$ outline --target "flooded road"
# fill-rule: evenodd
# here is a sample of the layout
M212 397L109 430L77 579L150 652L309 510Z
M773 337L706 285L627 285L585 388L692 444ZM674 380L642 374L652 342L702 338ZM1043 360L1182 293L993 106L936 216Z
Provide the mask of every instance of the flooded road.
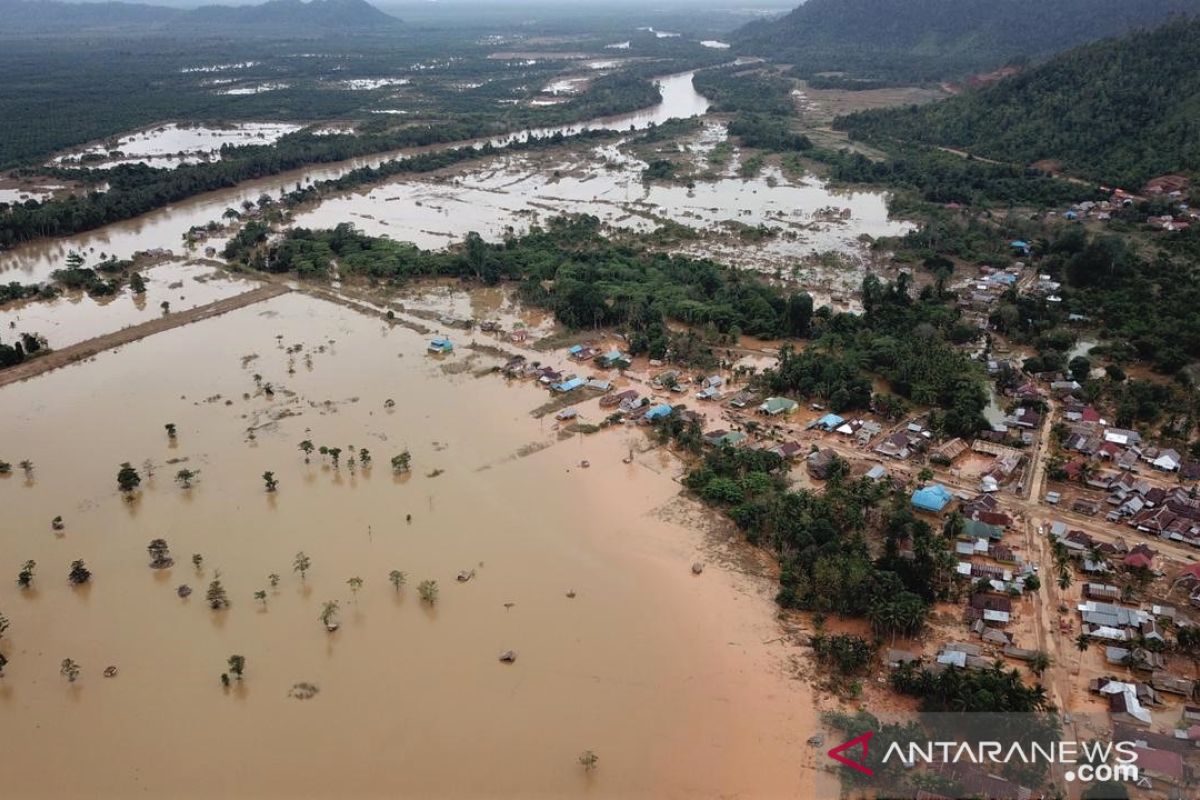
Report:
M640 433L623 429L562 439L550 420L528 414L546 396L531 385L474 374L495 362L460 345L445 361L426 357L424 338L331 304L294 294L153 337L0 391L4 458L34 461L34 477L0 476L1 549L13 574L27 557L38 564L32 591L0 579L0 608L13 622L2 643L10 662L0 686L5 792L21 798L235 797L811 797L813 776L800 763L814 725L808 686L789 678L768 569L718 566L729 554L702 509L679 497L674 458L654 449L623 465L628 449L645 447ZM122 501L114 485L118 462L153 463L134 502ZM344 449L339 470L315 453L307 466L296 444L304 439ZM149 569L146 543L165 537L177 562L169 571ZM246 680L226 692L217 679L233 653L246 656ZM232 608L213 613L203 599L218 569ZM341 629L329 635L316 620L323 601L339 601ZM64 578L77 557L95 573L91 584L73 590ZM394 477L387 462L404 447L412 452L412 473ZM414 587L427 578L440 583L437 606L421 604ZM371 449L374 466L350 470L349 445ZM69 686L57 671L66 656L83 666L79 682ZM576 758L589 748L600 757L598 769L585 775ZM290 569L297 550L313 559L305 580ZM183 489L171 479L183 467L199 472L192 489ZM390 569L406 571L409 583L397 593L386 581ZM320 687L310 700L288 697L300 681ZM273 470L281 487L268 495L260 475ZM594 399L579 407L584 418L601 418ZM496 661L510 647L520 654L513 665ZM61 513L66 529L56 535L49 521ZM711 565L698 577L688 567L698 559ZM184 601L175 592L184 582L196 591ZM201 574L190 565L192 553L204 554ZM163 433L168 421L179 428L175 443Z

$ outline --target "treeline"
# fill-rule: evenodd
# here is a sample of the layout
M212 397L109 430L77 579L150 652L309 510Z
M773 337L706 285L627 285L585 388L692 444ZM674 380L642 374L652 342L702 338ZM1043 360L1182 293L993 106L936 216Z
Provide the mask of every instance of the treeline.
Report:
M794 65L800 73L845 72L851 76L884 80L933 81L994 68L1017 59L1043 57L1092 41L1167 20L1174 14L1196 12L1200 6L1195 0L1002 0L808 0L783 18L752 22L736 33L734 40L740 50Z
M706 502L724 511L752 542L774 551L781 561L779 603L785 607L867 618L878 635L914 635L921 629L932 602L948 597L953 585L954 564L942 538L925 523L914 518L902 499L885 505L886 485L863 478L850 480L842 469L831 477L823 493L786 490L786 466L778 456L763 450L726 447L713 449L685 478L684 484ZM882 533L887 543L883 556L872 558L868 537ZM901 555L901 549L912 550L912 559Z
M930 203L972 205L1021 205L1052 206L1099 198L1099 193L1031 168L980 161L926 147L901 144L890 140L880 144L889 154L887 159L877 161L847 150L833 151L825 150L813 151L810 156L830 166L830 177L839 182L878 185L913 191L923 200Z
M17 365L47 348L45 342L39 335L22 332L18 336L18 340L11 345L0 342L0 369Z
M1079 48L981 90L924 106L861 112L835 121L835 126L857 138L883 142L896 140L957 147L992 159L1027 164L1048 158L1058 162L1070 173L1138 188L1145 180L1161 174L1200 171L1200 73L1194 67L1200 59L1200 17L1171 22L1158 29Z
M399 284L417 277L453 276L489 283L505 280L517 282L525 300L552 310L561 323L576 328L615 326L629 330L632 350L662 358L670 342L665 321L669 319L729 336L752 335L767 338L803 335L809 328L812 300L804 295L789 296L759 278L708 260L669 255L616 243L603 236L599 219L589 216L553 218L545 228L534 227L527 235L489 244L473 233L461 247L445 251L423 251L409 244L363 235L347 223L326 231L292 230L276 245L232 254L241 261L275 272L299 272L312 277L323 277L335 257L344 276L356 275Z
M789 79L757 69L748 70L744 67L728 67L698 71L693 78L694 88L711 101L714 111L725 112L744 112L783 115L791 114L794 108L791 93L793 85Z

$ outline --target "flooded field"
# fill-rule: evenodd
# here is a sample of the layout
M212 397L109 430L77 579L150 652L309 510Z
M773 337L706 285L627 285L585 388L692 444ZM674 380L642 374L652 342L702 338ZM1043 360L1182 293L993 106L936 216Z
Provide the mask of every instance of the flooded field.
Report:
M772 167L756 178L723 177L686 184L642 182L645 162L625 156L619 144L594 148L585 154L504 157L445 176L417 179L407 178L327 199L317 207L295 214L294 225L321 228L349 220L366 232L412 242L424 248L438 248L461 240L470 230L495 240L510 228L520 232L540 221L566 213L589 213L612 225L648 233L666 222L678 223L708 236L694 247L684 242L678 249L760 269L789 266L806 255L831 251L853 254L861 252L860 238L899 235L910 229L910 224L889 218L885 193L835 191L816 178L791 180ZM761 225L775 233L749 241L740 232ZM723 126L712 124L706 134L709 142L724 138ZM850 285L862 280L859 272Z
M219 127L196 125L169 124L124 135L114 139L56 157L52 163L58 165L84 163L91 169L110 169L123 164L144 164L154 168L174 167L183 164L219 159L220 150L224 145L269 144L302 127L296 124L271 122L267 123L242 123ZM235 94L237 90L230 89L222 93Z
M127 286L114 296L93 298L80 291L68 292L51 301L33 300L10 304L0 310L0 330L34 331L46 338L50 347L57 349L149 320L162 315L161 303L168 302L171 311L182 311L236 295L258 285L258 281L238 278L222 270L196 263L171 263L157 266L141 273L146 283L146 293L138 297Z
M0 704L10 736L0 754L6 791L23 798L419 796L799 797L813 794L807 739L815 725L808 687L791 679L773 610L773 579L677 490L678 463L628 428L568 437L528 412L546 399L534 386L481 373L497 360L469 350L467 333L444 360L425 356L425 338L333 304L294 294L156 336L0 391L4 458L33 460L34 474L0 477L6 522L0 540L14 572L27 557L38 564L32 591L0 580L0 608L10 618ZM121 460L137 464L144 480L131 503L118 494L114 477ZM146 544L158 536L168 541L176 564L166 571L149 569ZM315 453L308 465L296 445L302 440L344 448L339 469ZM245 679L226 691L217 679L232 653L246 657ZM203 596L218 572L232 607L214 613ZM339 602L341 629L328 634L317 619L324 601ZM74 590L65 575L73 559L84 559L95 577ZM394 477L388 460L403 449L412 451L412 472ZM425 579L439 582L437 605L421 603L415 586ZM58 676L59 662L69 656L83 668L75 685ZM71 769L36 769L51 752L70 753ZM351 445L372 451L373 465L350 467ZM600 757L597 770L585 774L576 757L589 748ZM312 558L305 579L291 571L298 550ZM408 584L396 592L386 578L393 568L407 572ZM198 473L190 490L172 480L181 467ZM288 696L299 682L318 687L310 700ZM260 475L273 470L280 489L267 493ZM480 306L504 309L504 299L483 297ZM496 660L508 648L520 654L512 665ZM688 567L697 559L711 566L697 577ZM176 595L181 583L196 591L188 600Z

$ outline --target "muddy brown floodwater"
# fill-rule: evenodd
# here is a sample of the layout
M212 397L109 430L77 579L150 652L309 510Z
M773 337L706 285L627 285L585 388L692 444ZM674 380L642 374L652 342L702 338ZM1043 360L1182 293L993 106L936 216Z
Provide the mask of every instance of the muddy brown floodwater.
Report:
M546 397L533 386L475 373L495 362L462 346L443 361L426 356L423 337L333 304L294 293L208 321L172 330L0 391L0 456L34 461L35 475L0 477L0 609L12 622L1 644L10 662L0 683L0 794L17 798L532 797L808 797L814 789L804 742L815 726L810 688L790 677L772 602L773 580L759 570L723 564L722 534L678 489L674 458L652 449L623 464L630 447L647 447L640 432L623 429L561 439L552 421L528 415ZM115 491L118 463L155 464L132 503ZM344 450L338 471L317 456L307 466L296 444L306 438ZM146 544L158 536L167 539L177 564L167 571L149 569ZM232 653L246 656L246 680L225 691L217 679ZM217 570L233 606L213 613L203 599ZM341 603L341 628L329 635L316 618L327 599ZM78 557L95 573L90 585L72 589L65 575ZM33 589L21 592L12 579L26 558L38 561ZM350 444L372 451L374 466L352 472L346 462ZM413 452L412 474L394 478L388 460L405 447ZM440 583L437 606L421 604L415 586L428 578ZM82 665L81 679L71 686L58 673L67 656ZM297 550L313 559L305 581L290 569ZM184 466L200 473L189 491L171 479ZM589 748L599 756L598 769L587 775L576 759ZM392 568L407 572L408 584L396 593L386 579ZM301 681L320 687L312 699L288 697ZM263 471L275 471L279 492L264 492ZM600 419L594 399L580 407L585 418ZM366 582L356 597L346 583L356 575ZM254 373L273 386L273 397L257 388ZM520 655L511 665L496 658L509 648ZM174 445L164 435L168 421L179 427ZM56 535L49 520L62 514L66 528ZM191 554L203 553L202 575L192 568ZM689 568L696 559L710 564L698 577ZM195 590L185 601L175 591L184 582Z

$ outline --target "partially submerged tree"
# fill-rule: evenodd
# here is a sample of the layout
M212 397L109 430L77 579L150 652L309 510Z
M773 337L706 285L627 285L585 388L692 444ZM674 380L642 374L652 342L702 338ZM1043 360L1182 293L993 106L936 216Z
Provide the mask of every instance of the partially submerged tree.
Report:
M338 447L328 448L328 453L335 469L339 468L339 461L342 450Z
M176 473L175 480L182 488L187 489L191 488L192 482L196 476L196 472L184 467Z
M213 610L218 610L229 607L229 602L226 591L218 577L210 583L206 596L206 600Z
M74 585L81 585L90 581L92 574L85 564L83 560L77 560L72 562L68 577L69 581Z
M23 589L29 588L32 582L37 563L33 560L27 560L18 574L17 580L17 584Z
M245 662L245 656L234 654L227 659L228 671L236 680L242 680L244 674Z
M422 601L432 605L436 604L439 592L436 580L423 580L418 586L418 593Z
M70 658L66 658L61 662L60 669L60 674L64 676L70 684L76 682L80 675L81 670L79 664Z
M191 560L197 572L201 570L203 562L203 558L202 554L198 553L194 553L191 558Z
M406 574L399 570L391 570L389 574L389 580L396 591L400 591L406 580Z
M357 602L357 594L362 587L363 587L364 581L361 577L357 577L348 578L347 583L351 591L355 598L355 602Z
M0 613L0 638L7 631L10 626L10 623L7 617Z
M164 569L173 566L174 561L170 554L168 544L165 539L158 538L150 541L147 550L151 557L151 567L158 569Z
M130 462L123 462L120 465L117 477L117 481L119 490L128 497L141 484L141 478L136 469L132 466Z
M585 771L589 773L597 767L599 758L592 750L585 750L578 758L578 762L582 765Z
M262 476L267 492L275 492L277 488L278 483L272 471L265 471Z
M370 452L366 447L359 450L359 460L364 470L370 467L372 459Z
M339 626L336 619L339 611L339 604L335 601L326 601L322 606L319 619L328 631L335 631Z
M34 471L34 465L32 461L28 459L23 459L19 464L27 480L32 479Z
M411 467L411 453L406 449L391 459L392 470L397 473L407 472Z
M166 431L168 438L173 441L177 438L177 428L175 423L166 423L164 427Z
M273 573L268 576L269 582L272 588L277 587L281 579L280 575Z
M304 453L305 463L310 463L310 457L315 448L313 443L311 440L305 439L299 445L299 449Z
M254 594L254 598L262 603L263 607L265 608L267 604L267 594L266 590L257 590Z
M302 550L296 554L293 563L293 570L301 575L303 581L306 577L306 573L311 567L311 559Z

